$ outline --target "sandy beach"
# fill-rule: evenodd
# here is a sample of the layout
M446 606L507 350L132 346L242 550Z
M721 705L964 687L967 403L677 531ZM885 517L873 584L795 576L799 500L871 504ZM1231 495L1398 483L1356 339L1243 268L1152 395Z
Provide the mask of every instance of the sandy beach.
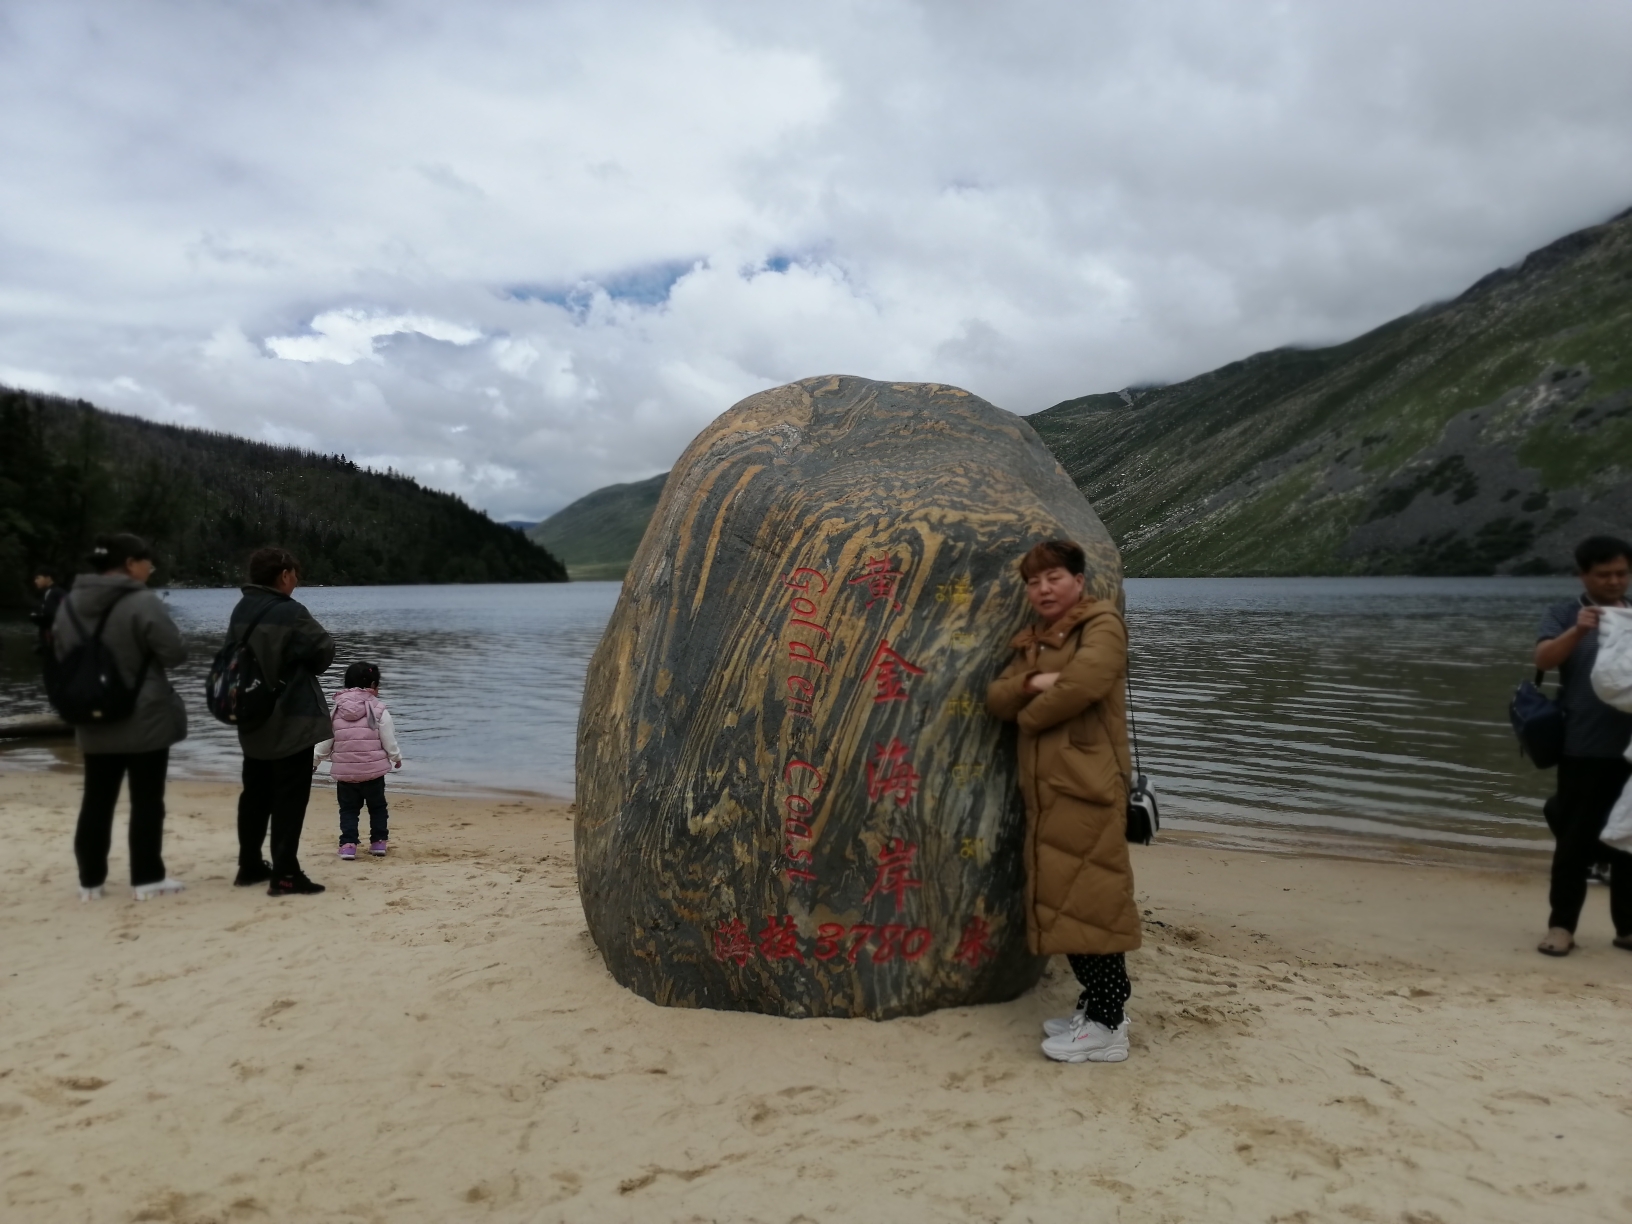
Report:
M1626 1152L1632 1135L1632 955L1610 948L1606 896L1594 888L1573 957L1553 962L1532 951L1545 914L1545 877L1527 860L1502 871L1220 851L1174 839L1135 851L1147 946L1130 957L1133 1056L1123 1065L1054 1066L1037 1052L1040 1019L1069 1009L1074 992L1063 960L1035 992L1012 1002L879 1024L659 1009L614 984L587 939L573 882L570 811L561 802L393 796L393 855L344 865L332 859L332 795L318 791L306 833L308 870L330 888L320 899L278 899L233 887L233 787L173 783L166 861L190 886L183 896L139 905L119 886L101 903L78 903L70 842L79 784L74 775L0 772L0 825L11 884L0 897L0 1197L7 1221L642 1221L844 1224L857 1221L1568 1221L1632 1219ZM112 884L127 871L120 816Z

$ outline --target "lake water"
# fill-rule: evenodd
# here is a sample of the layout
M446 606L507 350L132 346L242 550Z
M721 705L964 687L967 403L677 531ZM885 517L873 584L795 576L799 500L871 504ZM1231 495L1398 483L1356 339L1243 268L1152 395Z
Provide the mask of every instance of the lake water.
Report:
M1511 687L1526 676L1536 625L1547 602L1572 593L1569 579L1400 579L1146 579L1127 582L1137 722L1145 771L1157 782L1166 823L1234 844L1312 835L1334 843L1538 850L1551 844L1538 810L1552 779L1518 757L1504 713ZM572 793L575 726L584 672L620 589L614 582L559 585L303 588L299 595L340 643L337 665L324 680L331 692L350 659L378 661L409 765L392 784L430 789ZM189 777L236 775L239 762L234 732L208 718L199 699L204 673L238 593L234 590L177 590L166 597L194 652L175 680L189 702L193 735L174 750L174 774ZM0 714L43 709L23 625L5 630ZM0 765L77 770L71 747L0 741Z

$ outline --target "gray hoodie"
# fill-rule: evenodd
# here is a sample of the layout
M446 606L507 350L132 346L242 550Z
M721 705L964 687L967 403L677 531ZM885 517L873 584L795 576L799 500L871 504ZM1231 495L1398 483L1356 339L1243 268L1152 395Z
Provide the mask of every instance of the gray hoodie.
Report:
M102 638L126 683L134 685L144 657L149 661L133 714L118 723L76 726L76 740L84 754L126 754L152 752L169 746L187 737L187 719L184 704L171 685L166 669L180 665L188 655L184 643L160 596L124 573L80 575L56 614L53 627L55 651L59 661L81 640L67 609L71 607L87 637L93 635L104 612L113 604ZM130 593L114 602L122 590Z

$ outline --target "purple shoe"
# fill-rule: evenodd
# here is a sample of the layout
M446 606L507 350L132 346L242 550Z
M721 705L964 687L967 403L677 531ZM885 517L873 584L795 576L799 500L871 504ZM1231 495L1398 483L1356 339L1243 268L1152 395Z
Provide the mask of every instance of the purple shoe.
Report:
M339 845L338 855L340 859L348 861L354 860L356 856L357 846L352 843L347 843Z
M388 841L383 839L372 841L369 846L369 853L376 857L384 857L387 853L388 845Z

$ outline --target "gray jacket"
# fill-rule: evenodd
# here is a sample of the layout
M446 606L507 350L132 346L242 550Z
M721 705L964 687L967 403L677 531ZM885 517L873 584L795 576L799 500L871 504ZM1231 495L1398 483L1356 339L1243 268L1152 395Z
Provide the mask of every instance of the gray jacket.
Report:
M283 686L270 719L252 731L239 730L240 746L246 758L269 760L290 756L331 737L333 733L327 702L317 678L332 664L335 652L333 639L301 603L266 586L247 585L229 620L228 636L240 635L260 616L248 643L268 684Z
M169 746L187 737L187 719L184 704L171 685L166 669L180 665L188 655L180 633L159 595L123 573L102 575L80 575L57 611L53 626L55 654L60 661L81 640L67 609L71 607L87 637L94 635L102 615L113 604L102 638L126 684L134 684L145 656L149 662L132 716L115 723L78 726L75 732L80 750L86 754L124 754L152 752ZM133 592L117 600L121 591Z

